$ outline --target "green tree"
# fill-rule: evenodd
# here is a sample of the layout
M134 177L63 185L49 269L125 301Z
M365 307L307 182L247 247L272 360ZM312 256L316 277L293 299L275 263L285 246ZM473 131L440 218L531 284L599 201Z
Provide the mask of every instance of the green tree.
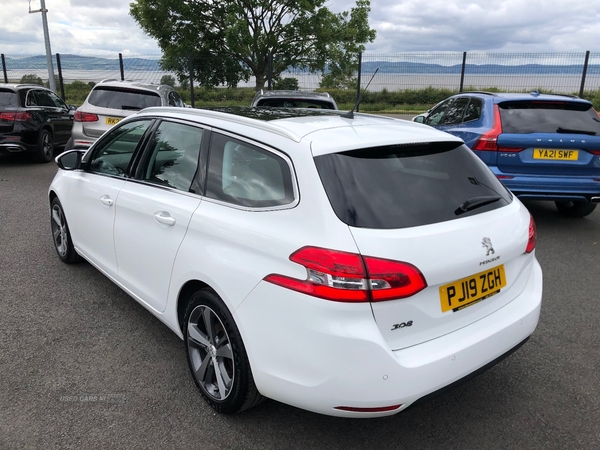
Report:
M256 90L264 88L267 77L269 55L273 55L272 73L274 78L290 67L303 68L314 72L324 70L325 66L330 71L350 74L355 70L357 54L365 49L363 44L374 41L376 32L368 26L369 0L357 0L355 7L341 13L334 13L324 6L327 0L232 0L224 2L209 0L135 0L130 5L130 13L148 35L156 39L163 52L162 65L165 70L176 72L180 78L192 69L194 78L207 87L224 83L232 87L254 75L256 79ZM190 65L190 54L193 58Z
M160 82L161 85L168 85L174 87L175 85L175 78L171 75L166 74L161 77Z
M291 77L285 77L287 78L282 78L274 80L273 88L277 90L299 90L299 82L297 78Z
M32 74L25 74L27 75L23 75L20 82L23 84L35 84L43 86L44 85L43 81L38 75Z

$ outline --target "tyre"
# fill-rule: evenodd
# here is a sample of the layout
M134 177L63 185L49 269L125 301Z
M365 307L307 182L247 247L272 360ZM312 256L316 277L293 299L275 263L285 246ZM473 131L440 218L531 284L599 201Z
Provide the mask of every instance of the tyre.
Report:
M216 411L226 414L235 414L258 404L263 400L254 383L246 351L239 332L231 314L228 309L214 291L207 288L196 292L190 299L185 315L184 334L187 357L192 376L204 399Z
M35 156L36 161L42 163L46 163L51 161L53 157L54 151L53 141L51 133L46 129L42 129L38 137L37 152Z
M77 253L74 248L65 215L60 202L58 198L54 198L51 203L51 226L54 245L56 251L60 259L65 263L70 264L75 263L81 260L81 257Z
M67 151L72 149L74 145L74 143L73 138L69 138L69 139L64 147L63 151Z
M596 207L596 203L586 202L560 201L555 202L557 208L560 213L566 216L579 218L584 217L592 213Z

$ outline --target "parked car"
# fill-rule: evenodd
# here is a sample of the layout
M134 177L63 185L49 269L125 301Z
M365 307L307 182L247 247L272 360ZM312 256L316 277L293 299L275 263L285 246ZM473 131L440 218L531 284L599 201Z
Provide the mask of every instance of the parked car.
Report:
M470 92L453 96L437 105L428 112L415 117L414 121L426 124L460 137L492 170L505 185L519 197L555 201L557 208L562 214L572 217L585 217L593 211L600 200L600 119L590 102L573 96L540 94L535 91L528 94L518 94Z
M337 105L334 99L328 93L324 92L297 91L289 90L273 90L265 91L261 89L256 94L252 102L251 106L256 107L276 107L299 108L311 108L337 110Z
M67 144L67 149L76 148L87 148L99 137L112 126L124 118L144 108L158 106L166 106L181 107L185 106L180 96L173 87L166 85L147 84L134 82L111 80L104 80L92 88L83 104L79 107L75 113L72 131L72 140Z
M73 111L76 107L69 107L62 99L49 89L38 85L22 84L0 84L0 152L7 153L29 153L37 162L48 162L52 160L55 147L64 147L70 137L73 120Z
M345 417L368 417L394 414L492 366L526 341L537 325L542 297L542 271L535 257L536 225L526 208L458 138L422 125L395 119L322 110L230 107L212 110L151 107L121 121L86 152L73 150L57 157L59 169L49 189L52 234L58 257L67 264L85 258L184 340L191 373L203 397L216 411L232 414L255 405L266 397L315 412Z

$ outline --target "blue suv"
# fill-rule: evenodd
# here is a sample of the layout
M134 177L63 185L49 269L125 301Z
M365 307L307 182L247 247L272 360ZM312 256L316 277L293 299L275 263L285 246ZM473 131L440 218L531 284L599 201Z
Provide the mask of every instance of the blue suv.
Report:
M555 201L558 211L569 217L585 217L593 211L600 200L600 118L590 102L574 96L541 94L535 91L529 94L470 92L455 95L441 102L427 112L412 119L417 122L426 124L460 137L511 191L520 198Z

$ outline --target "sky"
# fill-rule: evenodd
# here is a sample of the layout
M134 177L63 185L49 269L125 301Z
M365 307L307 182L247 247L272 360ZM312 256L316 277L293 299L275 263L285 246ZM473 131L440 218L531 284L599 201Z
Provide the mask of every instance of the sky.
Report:
M600 1L594 0L371 0L370 26L378 31L376 41L367 45L366 52L388 55L404 52L472 51L515 52L567 52L600 51ZM120 52L124 55L157 55L161 53L155 41L143 32L129 14L129 0L45 0L46 5L52 53L104 56L114 55ZM40 9L40 0L0 0L0 52L7 56L26 54L45 54L41 13L29 14L29 5L34 10ZM340 0L330 0L326 5L335 13L351 8L352 3Z

